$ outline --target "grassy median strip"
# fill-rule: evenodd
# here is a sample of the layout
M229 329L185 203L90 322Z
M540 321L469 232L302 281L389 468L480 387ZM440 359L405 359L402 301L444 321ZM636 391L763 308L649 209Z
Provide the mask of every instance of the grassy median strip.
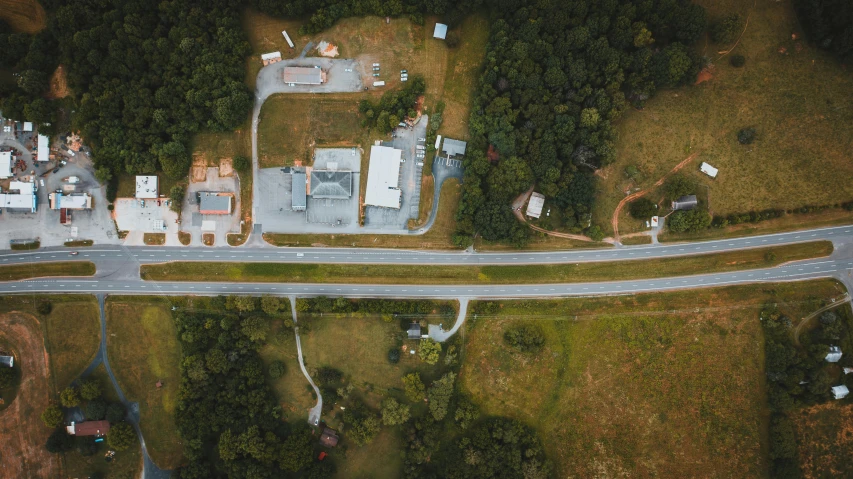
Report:
M833 248L830 241L813 242L712 254L661 259L549 265L477 266L435 266L332 264L239 263L177 262L141 266L142 279L164 281L247 282L412 284L510 284L590 282L665 277L772 267L784 262L829 256Z
M94 263L86 261L70 261L66 262L48 262L44 263L12 265L0 266L0 281L12 281L42 277L87 276L91 276L95 274L96 270Z

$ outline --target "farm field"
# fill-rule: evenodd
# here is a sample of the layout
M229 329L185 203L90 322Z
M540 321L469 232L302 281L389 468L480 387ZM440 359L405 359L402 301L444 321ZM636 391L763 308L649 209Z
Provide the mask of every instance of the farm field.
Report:
M747 2L698 0L707 9L709 20L734 11L749 20L745 33L728 56L717 53L730 47L706 41L699 46L699 54L710 57L714 79L697 85L661 91L640 110L627 110L616 124L619 139L616 145L617 161L600 172L599 188L593 221L611 234L610 218L619 200L636 188L646 188L691 154L699 155L681 171L695 177L707 189L712 214L726 214L773 208L792 209L808 205L829 205L853 199L853 187L847 179L853 171L849 156L853 141L848 127L853 121L853 111L850 107L853 79L835 59L804 40L790 2ZM747 127L755 128L757 135L753 145L740 145L736 138L737 131ZM719 176L713 180L698 172L699 164L704 161L720 169ZM637 167L642 175L638 182L629 181L623 172L630 165ZM744 68L730 66L730 55L741 54L747 59ZM641 228L640 222L629 221L619 225L621 234ZM815 218L799 215L793 220L800 227L811 225ZM651 194L650 198L657 202L659 195ZM853 217L848 213L844 221L850 222Z
M140 424L151 459L161 468L172 469L180 465L183 460L182 446L176 431L175 418L180 382L181 353L171 311L172 303L166 298L109 297L107 304L107 320L108 352L110 364L123 391L129 400L139 402L141 419ZM158 381L162 382L162 388L155 387Z
M794 421L799 449L800 464L805 478L846 477L853 475L853 465L847 459L847 453L853 446L853 436L849 433L853 427L853 405L834 402L815 406L795 412L789 415Z
M510 415L537 428L559 477L695 477L699 470L702 477L767 477L767 416L763 351L764 339L758 316L765 302L776 302L791 318L801 318L843 292L843 287L831 279L793 284L785 283L609 298L590 298L547 301L503 301L489 310L478 303L472 305L479 318L466 324L465 339L466 357L460 377L463 386L487 414ZM533 323L544 331L545 348L535 356L509 351L501 336L508 325Z
M700 272L709 273L769 267L790 261L827 256L832 253L832 242L824 241L692 256L618 262L503 266L454 266L436 265L426 266L388 265L253 263L176 262L141 266L141 276L147 280L174 281L225 281L404 284L497 284L566 283L592 281L606 281L690 275Z
M45 28L47 19L45 10L37 0L0 0L0 19L4 20L10 27L16 31L32 34L36 33Z

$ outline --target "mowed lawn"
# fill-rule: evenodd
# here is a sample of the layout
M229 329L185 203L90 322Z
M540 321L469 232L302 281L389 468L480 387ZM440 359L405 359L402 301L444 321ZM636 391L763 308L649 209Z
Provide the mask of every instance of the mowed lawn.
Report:
M361 117L358 112L358 104L362 94L327 94L305 95L281 94L270 97L264 104L261 111L258 135L258 149L260 167L270 167L291 165L300 160L304 166L311 164L311 154L314 147L329 147L358 146L367 151L367 129L360 126Z
M173 469L183 462L182 446L177 433L175 419L180 383L180 369L181 353L171 312L172 303L166 299L117 297L107 300L107 319L108 353L111 367L127 398L140 404L141 426L149 453L160 468ZM163 382L161 388L155 387L158 380Z
M730 57L716 53L728 46L703 43L697 49L714 63L713 79L699 85L658 92L641 111L628 110L617 123L616 163L602 171L593 222L610 230L610 217L627 190L637 187L646 188L691 154L698 153L698 157L683 170L710 188L710 209L715 215L771 208L790 209L807 205L833 204L853 199L853 184L848 180L853 172L850 154L853 144L850 126L853 122L853 77L832 57L805 41L790 2L754 2L699 0L711 18L737 11L744 19L751 13L748 26L740 42L731 53L745 55L746 65L736 69L729 64ZM758 136L752 145L745 146L737 143L736 132L745 127L755 127ZM636 185L628 181L623 172L629 164L638 167L643 177ZM721 170L715 181L698 172L702 160ZM801 226L809 222L810 218L802 217ZM800 39L792 40L792 33L797 33Z
M284 419L291 422L307 420L308 410L316 404L316 399L313 394L313 390L302 373L299 366L294 333L291 327L292 322L289 314L283 317L271 320L270 327L267 337L266 343L259 352L266 366L275 361L282 361L285 365L285 374L279 379L267 378L277 398L282 409Z
M466 357L460 377L463 386L487 414L509 415L536 427L560 477L767 477L767 399L764 387L764 340L758 315L765 302L776 302L790 317L801 317L820 306L820 300L837 296L843 287L831 279L802 283L773 284L611 298L591 298L545 301L502 302L497 314L469 322L466 332ZM509 351L501 338L506 327L520 323L535 323L546 334L545 348L532 357Z

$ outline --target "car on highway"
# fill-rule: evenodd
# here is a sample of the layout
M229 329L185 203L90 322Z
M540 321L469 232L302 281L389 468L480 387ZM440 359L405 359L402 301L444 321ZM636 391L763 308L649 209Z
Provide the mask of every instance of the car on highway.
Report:
M79 254L80 253L76 251L72 251L71 253L70 251L70 255L75 256Z

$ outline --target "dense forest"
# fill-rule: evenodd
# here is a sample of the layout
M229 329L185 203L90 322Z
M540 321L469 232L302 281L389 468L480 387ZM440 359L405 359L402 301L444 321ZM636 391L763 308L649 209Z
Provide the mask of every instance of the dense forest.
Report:
M844 63L853 62L853 3L848 0L794 0L794 7L803 28L808 34L808 38L819 46L832 52Z

